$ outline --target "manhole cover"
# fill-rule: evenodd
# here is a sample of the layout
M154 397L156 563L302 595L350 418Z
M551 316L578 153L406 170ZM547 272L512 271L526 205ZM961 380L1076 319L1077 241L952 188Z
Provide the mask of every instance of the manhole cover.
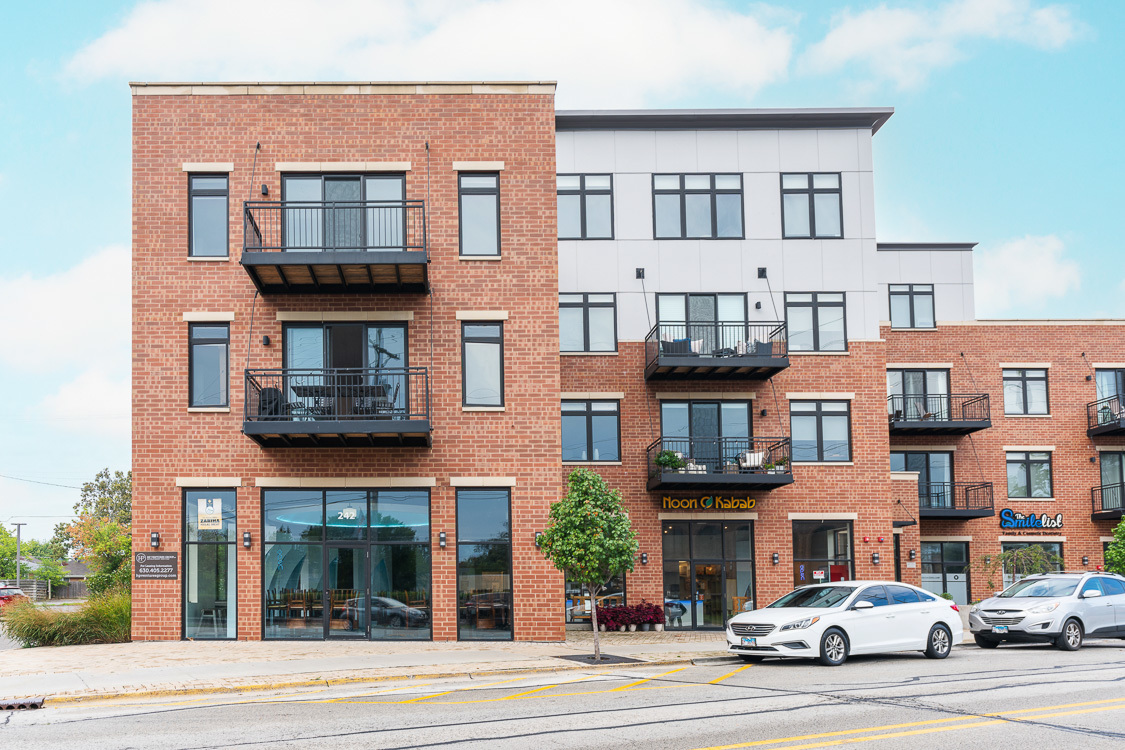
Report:
M596 661L592 654L557 656L555 658L563 659L569 661L593 666L604 665L644 663L642 660L625 657L610 655L602 653L600 661Z

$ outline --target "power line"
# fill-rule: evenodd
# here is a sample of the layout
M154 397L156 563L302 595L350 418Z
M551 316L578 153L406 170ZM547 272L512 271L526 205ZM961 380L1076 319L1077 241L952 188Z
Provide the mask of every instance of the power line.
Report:
M0 478L42 485L81 490L83 487L76 486L53 483L7 475L0 474Z

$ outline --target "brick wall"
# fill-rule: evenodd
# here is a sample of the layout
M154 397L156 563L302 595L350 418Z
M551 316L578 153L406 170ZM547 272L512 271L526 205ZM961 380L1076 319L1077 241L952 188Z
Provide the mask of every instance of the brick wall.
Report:
M238 545L238 635L241 640L261 637L261 513L254 477L437 477L432 496L434 639L456 638L455 515L451 476L514 476L512 526L517 640L550 640L562 637L561 577L535 551L534 532L544 527L549 503L560 495L559 378L553 96L543 94L293 95L133 96L133 402L134 550L147 550L150 531L160 531L162 550L181 549L181 490L174 485L176 477L239 477L237 535L250 530L254 541L249 551ZM241 203L267 185L271 197L282 194L277 162L412 162L406 177L407 198L428 199L431 295L255 296L254 287L238 262L242 239ZM244 368L281 367L283 346L278 311L411 311L409 364L430 368L432 397L433 448L263 449L241 434ZM510 315L505 323L505 412L462 412L459 310L504 310ZM231 413L188 413L187 311L231 312ZM457 182L453 161L501 161L501 261L463 261L458 258ZM188 176L181 168L187 162L234 162L230 178L230 261L188 262ZM134 587L134 640L179 639L181 581L136 581ZM445 530L451 543L442 551L435 540ZM255 141L262 145L252 179Z

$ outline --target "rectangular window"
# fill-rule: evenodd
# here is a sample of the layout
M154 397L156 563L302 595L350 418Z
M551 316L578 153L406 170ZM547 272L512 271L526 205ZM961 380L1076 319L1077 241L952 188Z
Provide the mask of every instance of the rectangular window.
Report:
M462 348L463 406L503 406L503 349L502 322L464 322L462 326Z
M848 401L791 401L790 405L792 445L792 461L797 462L846 462L851 460L850 447L850 406Z
M891 369L887 372L888 400L888 414L896 420L948 421L951 417L951 402L949 388L949 370Z
M568 574L564 584L565 600L565 620L566 624L579 623L590 624L591 618L592 601L589 588L584 584L571 580ZM597 599L597 606L602 607L620 606L626 604L625 572L621 572L612 577L599 592Z
M225 324L211 324L193 324L189 326L189 405L193 407L229 407L229 326Z
M653 174L654 211L654 238L659 239L714 239L729 238L742 239L743 233L742 176L738 174Z
M845 293L786 293L785 298L789 337L788 344L789 351L847 351L845 313Z
M891 470L918 472L919 492L920 504L922 508L950 508L954 507L953 480L953 452L896 452L892 451L890 455Z
M793 521L793 541L794 585L799 586L825 582L853 580L852 525L851 521Z
M612 294L559 294L560 352L612 352L617 350L616 325L616 295Z
M500 252L500 199L498 174L484 174L462 173L458 179L460 254L464 256L498 256Z
M1051 456L1050 452L1008 452L1006 457L1009 498L1052 498L1052 477Z
M189 175L189 256L194 257L225 257L229 255L229 224L228 179L227 175Z
M934 288L932 284L889 284L890 316L892 328L932 328L936 327L934 309Z
M405 201L405 176L392 174L346 174L342 175L301 173L296 175L284 175L282 179L283 223L283 247L287 249L345 250L403 250L410 246L418 246L418 239L408 236L415 233L417 228L409 227Z
M234 639L237 635L237 574L236 491L232 489L184 490L183 609L183 637L189 639Z
M781 188L783 227L783 238L842 238L840 173L799 173L801 174L781 174Z
M1033 546L1040 547L1050 560L1052 560L1054 569L1058 571L1063 571L1062 543L1058 542L1002 542L1002 552L1008 552ZM1020 571L1009 570L1005 569L1003 573L1003 587L1006 588L1027 575Z
M1012 415L1037 414L1049 414L1047 373L1047 369L1003 369L1002 373L1004 394L1005 414Z
M505 489L460 489L456 496L457 548L458 640L513 640L513 603L510 509L510 491Z
M752 522L711 520L707 521L663 521L662 526L662 548L665 626L670 629L721 629L728 617L755 608Z
M612 175L557 175L558 239L613 239Z
M562 401L562 461L620 461L619 401Z

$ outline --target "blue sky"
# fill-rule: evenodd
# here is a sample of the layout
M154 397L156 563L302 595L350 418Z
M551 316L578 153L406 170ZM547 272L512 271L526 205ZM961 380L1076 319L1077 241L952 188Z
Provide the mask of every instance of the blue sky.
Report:
M1122 142L1125 2L1056 3L1033 0L956 0L928 3L819 2L789 3L573 0L567 3L357 0L319 3L315 14L303 0L274 0L265 14L260 4L235 0L161 0L157 2L46 2L5 6L0 64L0 319L0 391L10 396L0 408L0 522L26 520L29 535L42 538L71 510L76 491L4 477L75 486L103 467L129 467L129 374L130 112L129 80L379 80L557 79L560 108L601 107L895 106L897 112L875 138L877 217L880 240L977 240L977 304L980 317L1125 317L1125 268L1116 260L1125 167Z

